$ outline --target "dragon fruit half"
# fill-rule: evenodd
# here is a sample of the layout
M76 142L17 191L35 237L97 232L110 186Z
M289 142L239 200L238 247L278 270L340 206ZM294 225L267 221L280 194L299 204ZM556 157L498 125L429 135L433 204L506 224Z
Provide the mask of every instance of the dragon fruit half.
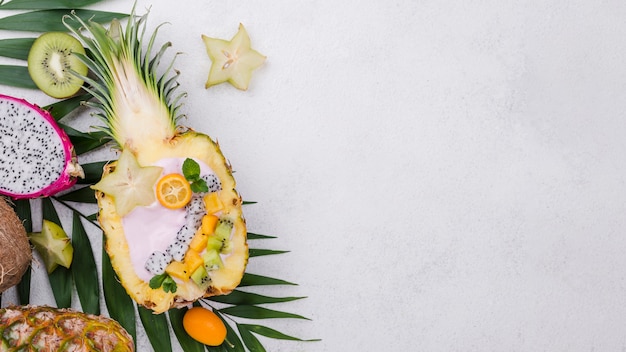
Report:
M22 99L0 94L0 193L15 199L49 196L69 188L76 183L78 177L85 177L82 167L78 164L74 149L67 135L57 124L49 112Z

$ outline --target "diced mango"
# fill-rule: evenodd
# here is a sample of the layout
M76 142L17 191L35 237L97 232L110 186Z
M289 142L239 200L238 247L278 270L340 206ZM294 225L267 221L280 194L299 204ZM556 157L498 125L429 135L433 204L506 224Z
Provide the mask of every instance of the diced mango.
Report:
M190 276L190 272L187 270L187 266L185 263L177 261L173 261L166 267L165 271L171 276L181 279L181 280L185 281L189 280Z
M204 264L204 262L198 251L193 250L189 250L186 254L184 260L184 262L187 266L187 271L191 273L193 273L196 269Z
M216 227L219 220L218 216L212 215L204 215L202 219L202 223L201 228L203 233L207 235L212 235L214 232Z
M221 200L219 198L219 193L217 192L212 192L206 195L205 195L203 199L204 201L207 214L214 214L222 210L223 208L223 204Z
M206 235L203 231L202 227L196 231L196 232L189 245L189 248L197 252L201 252L205 249L208 239L208 235Z

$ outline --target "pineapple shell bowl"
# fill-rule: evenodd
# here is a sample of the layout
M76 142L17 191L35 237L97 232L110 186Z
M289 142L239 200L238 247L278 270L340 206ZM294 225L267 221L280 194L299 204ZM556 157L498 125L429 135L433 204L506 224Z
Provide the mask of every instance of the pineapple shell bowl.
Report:
M144 42L145 18L132 14L125 27L115 20L108 29L97 23L84 20L75 15L66 17L63 22L91 53L92 57L78 56L98 79L83 77L96 101L87 103L97 109L106 126L102 128L116 144L121 152L118 161L107 164L101 181L94 185L99 208L98 218L105 235L105 248L121 284L136 302L158 313L189 304L203 297L230 293L241 281L248 259L246 229L241 210L242 201L236 190L230 166L222 154L218 145L209 136L178 125L177 103L185 94L173 95L177 86L176 75L168 76L169 68L162 76L156 73L157 65L168 43L153 57L150 52L157 32ZM173 174L185 175L194 193L182 208L168 209L157 201L154 190L158 181ZM163 227L172 231L161 231Z

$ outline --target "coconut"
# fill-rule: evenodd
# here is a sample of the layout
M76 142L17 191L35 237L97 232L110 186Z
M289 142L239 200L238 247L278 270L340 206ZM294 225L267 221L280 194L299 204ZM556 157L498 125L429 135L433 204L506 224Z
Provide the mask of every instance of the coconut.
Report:
M31 262L32 258L32 252L24 226L11 206L6 201L3 197L0 197L0 293L18 284Z

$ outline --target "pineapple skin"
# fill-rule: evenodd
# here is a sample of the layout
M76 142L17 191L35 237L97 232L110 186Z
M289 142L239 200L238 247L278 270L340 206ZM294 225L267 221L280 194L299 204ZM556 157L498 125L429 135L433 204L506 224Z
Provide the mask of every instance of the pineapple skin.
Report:
M205 297L227 294L237 287L243 276L248 260L247 230L241 209L242 201L235 188L235 182L230 164L226 161L217 143L208 136L191 130L187 130L166 141L146 147L136 146L134 153L142 166L151 165L160 159L173 157L196 158L209 165L221 181L222 189L219 193L220 199L225 207L222 214L234 222L234 231L231 238L233 252L225 259L224 267L210 274L211 284L205 291L191 280L177 283L177 293L167 292L160 288L153 289L134 272L126 236L133 235L125 233L122 224L122 218L118 215L112 198L101 192L96 192L96 197L100 209L98 218L105 235L105 249L110 257L111 263L122 285L133 300L158 314L173 308L180 308ZM103 177L113 170L115 163L111 163L105 168Z
M119 352L134 351L133 339L119 323L106 317L87 314L70 309L60 309L44 306L11 306L0 309L0 352L27 351L100 351Z

